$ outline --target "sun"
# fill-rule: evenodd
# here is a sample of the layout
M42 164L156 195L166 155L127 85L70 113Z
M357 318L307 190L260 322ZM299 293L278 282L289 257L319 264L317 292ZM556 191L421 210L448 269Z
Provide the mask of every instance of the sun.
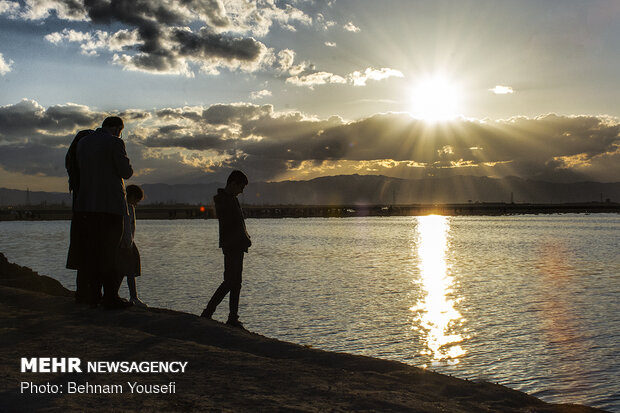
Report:
M412 114L416 117L430 122L447 121L452 119L460 115L460 107L461 93L458 86L449 79L441 75L434 75L420 80L412 89L411 99L412 103Z

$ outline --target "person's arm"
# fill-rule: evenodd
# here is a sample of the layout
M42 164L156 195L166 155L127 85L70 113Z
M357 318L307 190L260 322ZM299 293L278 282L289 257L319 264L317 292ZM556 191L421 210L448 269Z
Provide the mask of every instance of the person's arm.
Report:
M120 139L116 139L114 143L113 150L113 158L116 170L119 176L124 179L129 179L133 174L133 169L131 165L130 161L127 155L124 142Z
M223 239L223 247L226 248L246 249L252 245L244 226L242 211L234 198L227 199L219 205L216 204L216 213L220 222Z
M131 248L133 244L133 236L131 222L131 215L127 215L125 216L124 217L124 222L123 235L122 237L120 246L123 248ZM131 214L131 210L130 213Z

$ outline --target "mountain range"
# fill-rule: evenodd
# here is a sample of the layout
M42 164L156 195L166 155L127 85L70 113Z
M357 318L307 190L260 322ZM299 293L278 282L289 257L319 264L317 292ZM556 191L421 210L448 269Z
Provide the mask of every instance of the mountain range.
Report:
M620 182L609 183L591 182L557 183L529 180L516 177L498 178L463 176L409 180L376 175L342 175L324 177L303 181L259 182L249 184L240 198L241 203L257 205L357 205L362 204L381 205L484 202L547 203L571 203L620 201ZM147 184L141 185L147 195L144 204L210 204L217 189L225 185L220 182L202 184ZM0 206L15 205L71 205L71 195L67 193L27 191L0 188Z

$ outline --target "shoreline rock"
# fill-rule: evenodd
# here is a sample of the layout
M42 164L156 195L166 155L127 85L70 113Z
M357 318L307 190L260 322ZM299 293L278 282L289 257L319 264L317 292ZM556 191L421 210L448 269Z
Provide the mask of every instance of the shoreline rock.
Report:
M269 338L185 313L156 308L107 311L74 304L71 294L33 279L41 276L15 264L4 265L0 256L0 278L21 287L31 281L37 292L0 285L0 332L0 411L285 411L290 412L309 411L521 412L594 412L599 410L577 405L557 405L545 403L534 397L496 384L463 380L428 371L398 362L314 349ZM79 357L84 367L88 361L183 361L189 363L184 373L20 373L20 357ZM121 385L123 394L83 393L67 393L68 382L104 386ZM21 382L64 386L64 393L31 394L19 391ZM132 394L129 384L135 382L148 387L174 384L175 394ZM43 291L61 292L55 295L41 292L40 282L45 284ZM15 282L20 273L29 281Z
M70 297L75 293L67 289L56 279L43 275L41 275L27 267L24 267L14 263L10 263L3 253L0 253L0 285L28 290L41 292L52 295Z

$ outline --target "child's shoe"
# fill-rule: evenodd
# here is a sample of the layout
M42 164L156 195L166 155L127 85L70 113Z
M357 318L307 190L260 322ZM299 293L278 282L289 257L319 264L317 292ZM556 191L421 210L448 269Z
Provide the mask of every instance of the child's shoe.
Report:
M143 302L143 301L136 297L132 297L130 300L131 303L135 306L141 308L148 308L148 305Z

